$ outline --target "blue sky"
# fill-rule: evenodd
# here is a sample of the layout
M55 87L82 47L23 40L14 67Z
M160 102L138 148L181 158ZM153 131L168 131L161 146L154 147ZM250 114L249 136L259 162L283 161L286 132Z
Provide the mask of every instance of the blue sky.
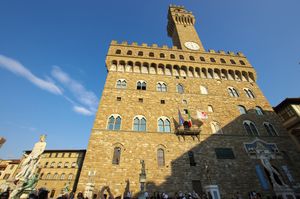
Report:
M286 97L299 97L300 47L300 14L299 10L300 0L289 0L285 1L275 0L253 0L249 1L233 0L222 1L218 0L208 0L174 1L164 0L142 1L138 0L124 1L117 0L103 1L57 1L19 1L0 1L0 136L4 136L8 140L0 150L0 158L19 158L24 150L31 149L41 133L47 134L47 149L81 149L86 148L98 103L105 82L106 72L104 60L111 40L164 44L171 46L171 39L167 37L166 29L168 4L183 5L194 13L196 17L196 28L205 48L210 49L243 52L255 68L258 74L258 84L273 107Z

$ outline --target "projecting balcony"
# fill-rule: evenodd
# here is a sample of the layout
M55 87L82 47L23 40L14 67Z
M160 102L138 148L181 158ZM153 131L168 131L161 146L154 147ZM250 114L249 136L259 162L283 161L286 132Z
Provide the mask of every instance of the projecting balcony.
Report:
M175 130L175 134L181 136L196 136L200 135L200 131L201 131L200 127L199 127L195 125L194 125L190 127L186 126L180 126Z

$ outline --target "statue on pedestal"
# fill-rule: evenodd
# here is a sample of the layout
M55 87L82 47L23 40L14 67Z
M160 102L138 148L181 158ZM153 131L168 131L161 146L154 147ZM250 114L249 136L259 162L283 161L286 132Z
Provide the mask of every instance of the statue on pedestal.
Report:
M23 160L21 164L21 169L19 173L15 176L15 181L16 187L13 191L10 197L11 198L19 198L25 190L33 189L38 181L38 177L36 173L36 170L38 166L40 159L40 158L46 147L45 137L47 136L41 134L39 142L36 143L33 148L30 154L29 155L25 154L24 153L25 158Z

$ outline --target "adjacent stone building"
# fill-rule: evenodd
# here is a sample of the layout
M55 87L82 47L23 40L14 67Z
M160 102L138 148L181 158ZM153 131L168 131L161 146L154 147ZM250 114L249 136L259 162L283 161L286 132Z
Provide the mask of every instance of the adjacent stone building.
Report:
M214 199L219 198L218 190L222 197L229 198L235 197L237 190L246 199L250 191L259 192L265 196L279 195L285 198L294 198L299 191L300 172L299 153L269 103L256 83L257 79L255 70L242 52L237 53L211 50L205 50L195 29L195 16L183 7L170 5L168 12L167 31L173 42L173 47L122 42L112 41L106 58L107 78L91 134L77 189L90 197L104 187L109 186L115 197L120 196L129 190L137 197L144 189L151 195L158 192L166 192L173 198L177 191L190 192L194 190L200 194L204 191L211 193Z
M49 194L50 198L56 198L62 193L64 189L68 189L70 191L76 191L78 181L86 151L84 150L45 150L40 160L38 172L39 176L39 180L36 187L38 189L43 187L49 190ZM26 151L27 155L32 151Z
M20 160L16 159L11 159L7 160L0 160L0 192L4 191L9 187L11 187L11 184L13 180L13 176L15 176L16 172L20 162Z
M283 122L284 127L286 128L295 142L298 147L299 150L300 148L300 98L287 98L284 100L274 108L275 111L279 116Z

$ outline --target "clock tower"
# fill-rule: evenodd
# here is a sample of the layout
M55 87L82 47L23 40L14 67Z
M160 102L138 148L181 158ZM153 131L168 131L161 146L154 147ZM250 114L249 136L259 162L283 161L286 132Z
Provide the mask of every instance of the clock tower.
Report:
M187 11L183 6L180 6L170 5L168 13L168 27L167 25L168 36L172 38L173 44L173 45L178 47L179 49L197 51L206 51L203 47L202 43L196 31L194 26L195 22L195 18L192 13L192 12Z

